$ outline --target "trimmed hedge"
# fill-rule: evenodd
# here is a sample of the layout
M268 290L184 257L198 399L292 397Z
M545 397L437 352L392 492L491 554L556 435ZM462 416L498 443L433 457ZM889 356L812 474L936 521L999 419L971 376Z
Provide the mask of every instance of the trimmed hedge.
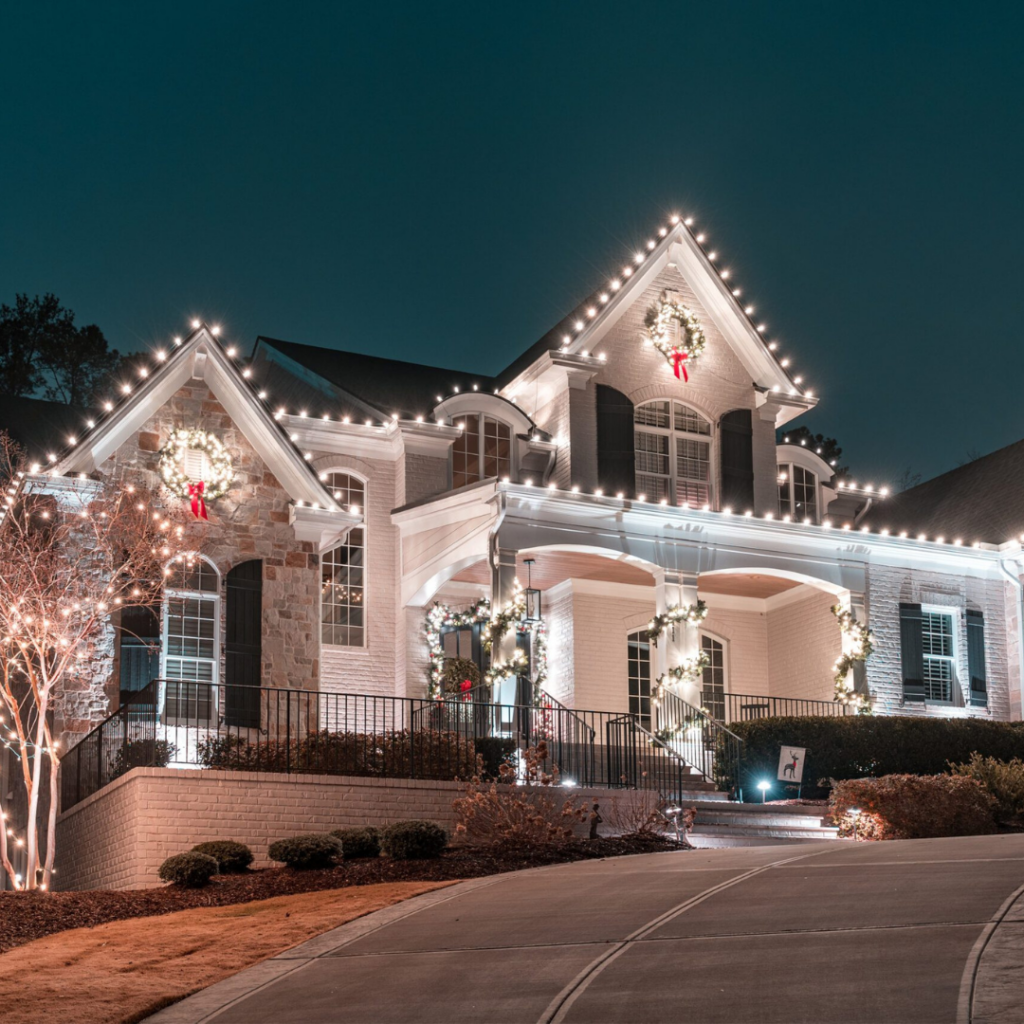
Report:
M250 848L242 843L230 840L223 841L211 841L198 844L192 848L192 852L204 854L213 858L217 861L220 873L244 873L253 862L254 856Z
M216 859L208 855L192 851L168 857L161 865L158 872L160 880L188 888L198 888L206 886L211 878L218 874L218 864Z
M380 830L372 826L352 827L334 830L329 834L341 841L344 860L379 857L381 848L380 841Z
M948 772L950 762L968 762L974 752L1006 761L1024 756L1024 722L994 722L977 719L938 719L896 716L854 715L842 717L772 717L731 724L729 728L745 741L740 780L727 773L722 780L729 788L740 782L747 800L759 800L756 782L760 779L773 780L773 792L781 792L781 783L775 782L781 746L788 745L808 748L804 772L803 796L824 796L828 791L828 779L849 779L897 774L932 775Z
M335 837L327 834L303 834L278 841L270 845L268 852L270 859L285 863L288 867L300 870L329 868L335 866L343 855L342 842Z
M440 857L447 846L448 840L447 832L435 822L423 820L410 820L395 823L384 829L381 838L381 847L384 853L395 859L430 859Z

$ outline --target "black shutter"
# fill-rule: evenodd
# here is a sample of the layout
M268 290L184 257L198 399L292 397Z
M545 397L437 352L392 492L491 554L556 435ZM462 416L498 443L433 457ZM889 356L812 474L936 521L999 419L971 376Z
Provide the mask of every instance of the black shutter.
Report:
M984 618L980 611L966 610L968 658L969 690L968 701L971 706L987 706L987 684L985 662Z
M596 385L598 468L597 485L610 494L621 492L631 497L634 493L636 484L634 442L634 405L624 394L606 385Z
M922 615L920 604L900 603L900 612L901 662L902 668L904 701L924 702L925 698L923 664Z
M261 644L263 560L256 559L241 563L229 571L226 578L225 706L224 715L226 724L242 727L260 727Z
M159 617L155 609L147 607L123 608L120 617L120 642L119 646L120 666L119 677L120 703L124 704L137 692L143 689L153 680L159 677L160 651L160 634Z
M753 437L751 410L739 409L725 414L720 420L720 447L722 490L720 507L730 506L734 511L743 512L754 507Z

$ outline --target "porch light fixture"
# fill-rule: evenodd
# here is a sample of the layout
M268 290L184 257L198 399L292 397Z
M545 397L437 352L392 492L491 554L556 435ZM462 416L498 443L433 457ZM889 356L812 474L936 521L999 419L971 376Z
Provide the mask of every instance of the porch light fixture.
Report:
M528 570L528 585L524 592L525 608L522 618L523 623L535 623L541 620L541 590L532 587L532 566L536 560L531 558L523 560Z

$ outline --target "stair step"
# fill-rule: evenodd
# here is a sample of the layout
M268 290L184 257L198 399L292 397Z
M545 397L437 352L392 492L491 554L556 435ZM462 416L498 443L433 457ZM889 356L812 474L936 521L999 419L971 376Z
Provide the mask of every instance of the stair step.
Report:
M793 827L762 825L753 825L745 823L725 824L703 823L698 815L692 834L710 836L738 836L787 839L800 838L808 838L820 840L834 839L838 838L838 829L833 827Z
M744 836L740 835L720 836L711 836L699 834L692 834L687 838L692 846L699 849L715 849L745 847L796 845L818 842L822 840L809 837L791 838L778 838L759 836Z
M729 826L748 826L760 828L816 828L824 827L821 814L805 815L782 812L770 814L751 814L742 809L742 805L727 803L723 806L709 806L698 811L698 820L703 824Z

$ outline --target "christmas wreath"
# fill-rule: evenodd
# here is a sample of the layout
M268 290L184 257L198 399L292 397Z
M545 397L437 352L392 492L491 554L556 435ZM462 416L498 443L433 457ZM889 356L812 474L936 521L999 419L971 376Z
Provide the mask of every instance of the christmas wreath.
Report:
M159 469L164 483L171 492L182 498L195 498L197 486L202 497L206 499L216 498L227 492L234 478L232 462L226 448L218 437L204 430L196 428L178 428L171 431L167 442L159 451ZM206 456L207 469L202 480L193 481L186 472L183 464L187 451L198 451Z
M699 357L706 347L707 340L699 320L687 306L668 297L667 293L662 293L659 301L648 309L644 321L646 336L672 365L676 377L688 382L688 375L684 362Z

